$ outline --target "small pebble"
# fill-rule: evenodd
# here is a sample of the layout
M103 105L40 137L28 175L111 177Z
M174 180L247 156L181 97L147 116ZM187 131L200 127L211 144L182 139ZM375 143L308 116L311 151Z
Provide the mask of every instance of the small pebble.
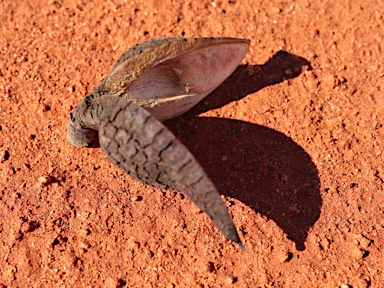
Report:
M0 161L1 163L7 161L9 159L10 155L8 151L6 150L2 151L0 153Z
M292 205L289 207L289 211L295 215L296 215L300 214L300 210L294 205Z
M371 245L372 241L364 236L365 235L360 234L358 236L357 234L355 238L357 242L358 247L364 250L368 248Z
M41 176L38 180L40 185L45 186L51 183L52 183L52 179L53 179L52 177L48 175L43 175L45 176Z
M142 200L143 199L142 196L133 196L129 199L132 201L136 201L137 202Z
M355 247L351 249L350 252L354 258L358 259L362 259L364 255L364 251L363 250L358 248L359 247Z
M4 168L4 171L7 176L11 176L15 174L16 172L14 168L10 166L8 166Z
M290 260L291 256L289 252L290 251L282 250L277 253L278 262L279 261L281 263L288 262Z
M79 244L80 248L85 249L85 250L90 248L91 246L89 242L87 240L83 239L81 240Z
M231 276L227 276L229 277L226 277L225 282L228 284L232 284L236 282L236 278Z
M76 87L75 86L72 86L68 87L68 92L71 93L75 92L76 91Z
M48 105L44 104L42 109L44 113L45 112L52 110L50 109L52 108Z
M207 265L207 272L212 273L214 270L215 272L215 264L212 262L208 262Z

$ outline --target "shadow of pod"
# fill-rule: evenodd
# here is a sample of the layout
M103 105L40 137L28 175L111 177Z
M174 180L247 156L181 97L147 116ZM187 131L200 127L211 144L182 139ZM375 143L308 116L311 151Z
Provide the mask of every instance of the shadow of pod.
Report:
M210 117L195 117L200 113L223 106L228 103L238 100L267 86L279 83L287 79L296 77L305 69L310 69L309 61L283 51L280 51L263 65L259 66L244 65L239 67L232 76L228 79L205 100L190 111L174 120L164 123L191 151L223 195L237 199L259 213L274 221L286 234L288 239L294 241L298 250L304 250L307 236L309 230L319 218L322 202L317 169L310 157L304 150L290 138L283 134L272 129L243 121ZM251 76L249 71L258 71Z

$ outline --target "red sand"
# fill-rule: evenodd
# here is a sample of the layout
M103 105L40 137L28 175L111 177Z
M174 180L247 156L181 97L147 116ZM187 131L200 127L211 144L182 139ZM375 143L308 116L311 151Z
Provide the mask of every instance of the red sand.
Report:
M0 50L0 287L79 287L381 287L384 279L383 251L384 247L383 142L384 126L383 1L219 1L87 1L5 1L0 2L1 31ZM136 182L108 162L100 149L75 148L66 141L67 119L72 108L105 77L121 54L133 44L162 36L225 36L249 38L252 42L250 50L240 67L223 85L187 114L166 123L196 156L221 192L245 245L244 253L224 237L202 212L179 193L158 190Z

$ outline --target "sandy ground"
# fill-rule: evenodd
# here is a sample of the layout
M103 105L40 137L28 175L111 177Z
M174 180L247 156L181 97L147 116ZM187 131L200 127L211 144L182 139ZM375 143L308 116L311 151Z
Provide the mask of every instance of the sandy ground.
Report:
M0 7L0 287L374 287L381 287L384 280L384 221L383 168L384 100L384 2L379 0L337 1L166 1L83 1L79 0L23 1L2 0ZM179 193L159 190L136 182L112 165L97 148L75 148L66 141L66 130L69 113L108 73L120 55L132 45L149 39L164 36L225 36L249 38L252 44L242 64L227 81L187 114L166 123L194 154L218 188L234 220L245 246L244 252L226 239L210 221L190 200Z

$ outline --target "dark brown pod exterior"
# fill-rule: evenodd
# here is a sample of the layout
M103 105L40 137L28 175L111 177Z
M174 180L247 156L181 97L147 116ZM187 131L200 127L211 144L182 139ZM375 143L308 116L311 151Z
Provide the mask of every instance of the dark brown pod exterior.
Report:
M99 117L100 121L99 136L100 145L107 158L118 167L135 179L157 188L183 192L188 197L204 212L205 212L226 237L242 246L240 239L228 211L214 185L190 151L160 122L144 109L124 99L111 96L102 96L101 101L101 107Z

